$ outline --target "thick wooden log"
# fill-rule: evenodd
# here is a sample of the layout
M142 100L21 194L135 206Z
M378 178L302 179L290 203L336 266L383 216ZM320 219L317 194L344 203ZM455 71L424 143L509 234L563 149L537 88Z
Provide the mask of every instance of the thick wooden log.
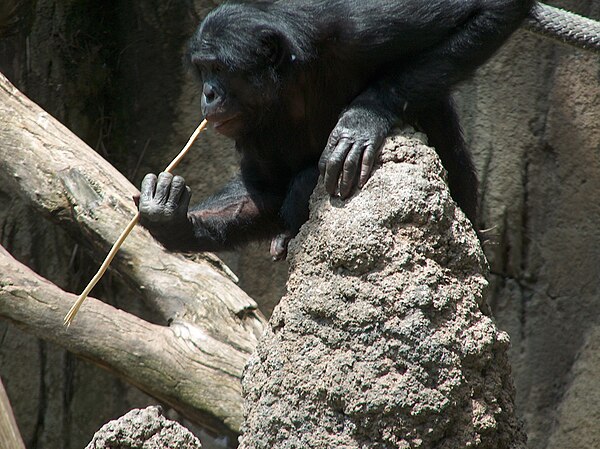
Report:
M67 329L62 324L63 317L77 295L65 292L14 259L4 248L0 247L0 317L8 319L27 332L57 344L71 352L121 377L179 411L190 420L212 431L234 437L242 420L240 374L248 356L247 352L214 338L194 324L180 321L169 327L155 325L93 298L88 298L86 312L78 316L77 323Z

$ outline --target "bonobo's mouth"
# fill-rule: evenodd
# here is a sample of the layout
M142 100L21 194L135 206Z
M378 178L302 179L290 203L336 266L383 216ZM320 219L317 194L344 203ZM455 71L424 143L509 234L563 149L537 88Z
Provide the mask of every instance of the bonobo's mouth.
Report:
M214 129L218 132L224 135L229 136L240 126L240 112L230 116L225 117L216 115L206 117L209 123L211 123Z

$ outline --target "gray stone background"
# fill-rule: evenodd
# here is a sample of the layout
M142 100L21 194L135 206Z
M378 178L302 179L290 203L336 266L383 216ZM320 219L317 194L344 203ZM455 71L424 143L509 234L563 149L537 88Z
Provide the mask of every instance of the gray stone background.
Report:
M457 93L465 130L481 179L482 227L488 229L485 250L492 270L490 303L500 328L509 331L518 409L525 422L531 449L600 447L600 384L596 374L600 369L600 333L599 324L600 287L600 58L521 31ZM185 42L203 15L219 1L150 0L145 2L86 0L4 0L0 6L0 70L22 91L64 123L137 184L146 172L161 170L180 148L199 121L199 91L181 63ZM28 449L84 447L101 424L153 401L134 388L48 344L25 335L8 323L0 320L0 374L10 397ZM80 292L97 266L61 230L39 218L0 186L0 242L19 259L65 289ZM240 283L268 314L285 290L287 266L270 262L267 242L223 257L240 279ZM217 188L235 170L236 156L230 143L210 132L202 137L193 154L180 168L198 199ZM137 299L116 277L108 275L94 293L111 303L148 317ZM600 20L600 3L596 0L549 1L549 3Z

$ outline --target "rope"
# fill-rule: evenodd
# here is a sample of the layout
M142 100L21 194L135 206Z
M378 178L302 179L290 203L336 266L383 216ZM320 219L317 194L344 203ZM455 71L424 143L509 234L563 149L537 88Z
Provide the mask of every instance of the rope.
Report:
M600 53L600 22L557 8L540 3L537 3L533 8L524 24L525 28L529 30L558 40L571 45L594 52Z

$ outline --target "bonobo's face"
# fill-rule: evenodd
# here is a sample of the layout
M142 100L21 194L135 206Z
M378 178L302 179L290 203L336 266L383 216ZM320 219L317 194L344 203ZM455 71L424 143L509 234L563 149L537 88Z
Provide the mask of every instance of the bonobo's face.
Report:
M248 20L248 14L239 14L240 5L229 5L216 9L203 21L191 40L189 46L189 61L199 76L202 86L201 109L206 119L222 134L235 139L250 131L255 123L260 120L262 114L275 108L281 83L281 72L286 51L283 41L275 31L268 29L267 24L255 17Z

